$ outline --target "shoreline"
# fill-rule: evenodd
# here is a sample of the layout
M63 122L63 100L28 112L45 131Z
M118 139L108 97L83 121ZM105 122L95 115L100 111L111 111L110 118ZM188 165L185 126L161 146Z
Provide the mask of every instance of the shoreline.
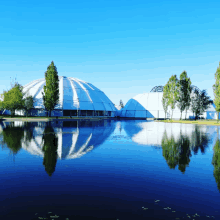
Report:
M15 118L11 118L5 117L7 118L0 118L0 121L46 121L63 120L97 120L108 119L112 119L109 117L98 117L94 118L96 117L91 118L87 117L82 118L72 117L73 118L68 117L64 118L60 117L58 118L54 117L48 118L42 118L44 117L40 118L41 117L37 118L19 117L18 118L14 117Z
M189 124L207 125L218 126L220 126L220 119L218 123L217 124L217 120L171 120L173 121L169 120L153 120L156 122L172 123L176 123Z

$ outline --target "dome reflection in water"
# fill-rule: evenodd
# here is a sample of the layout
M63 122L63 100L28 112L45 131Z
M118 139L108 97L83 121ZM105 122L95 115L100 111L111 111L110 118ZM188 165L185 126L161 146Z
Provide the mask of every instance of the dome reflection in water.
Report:
M104 143L104 142L111 134L115 130L114 126L110 126L110 122L108 120L78 121L61 121L41 122L22 122L18 121L12 122L1 122L2 132L2 141L3 145L8 147L15 156L21 148L27 150L30 154L39 156L43 157L43 166L50 177L55 170L57 159L74 159L80 157Z

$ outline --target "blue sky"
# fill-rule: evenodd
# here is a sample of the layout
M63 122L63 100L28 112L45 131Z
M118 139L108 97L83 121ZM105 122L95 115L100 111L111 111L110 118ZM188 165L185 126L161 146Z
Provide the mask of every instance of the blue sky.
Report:
M220 60L220 43L219 39L220 33L220 18L219 13L220 1L195 1L191 0L179 1L137 1L123 0L87 1L83 0L79 1L11 1L2 0L0 8L0 93L10 88L10 79L17 77L18 82L24 85L35 79L43 78L48 65L53 60L60 76L75 77L91 83L100 89L118 106L120 99L125 103L131 98L140 93L149 92L154 86L165 85L171 75L179 75L185 70L191 79L192 83L201 89L206 89L210 98L214 98L212 87L215 81L214 76Z

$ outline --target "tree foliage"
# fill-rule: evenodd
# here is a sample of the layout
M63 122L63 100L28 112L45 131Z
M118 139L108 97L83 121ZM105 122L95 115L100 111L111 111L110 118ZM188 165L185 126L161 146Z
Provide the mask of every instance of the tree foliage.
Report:
M52 61L50 65L47 67L47 71L45 73L46 84L44 87L44 92L42 92L43 98L43 103L47 111L48 110L50 113L51 116L51 112L59 102L59 81L57 69L53 61Z
M202 90L201 92L196 88L195 87L192 91L191 96L191 109L192 111L195 115L195 119L196 119L206 111L211 103L211 100L209 96L207 95L206 90Z
M176 75L172 75L166 85L167 85L168 89L167 88L168 92L168 104L171 108L172 112L171 119L172 121L173 111L175 108L175 107L177 100L178 90L177 86L178 80Z
M29 111L34 107L34 100L32 96L27 96L24 100L24 109L27 117L29 115Z
M180 110L181 114L180 119L182 119L182 113L185 109L186 110L186 114L190 104L190 95L191 91L190 86L191 86L191 82L190 78L187 77L187 75L186 71L183 71L180 75L180 80L178 82L177 86L178 90L177 97L177 105Z
M163 92L162 103L165 114L165 118L167 118L167 112L169 104L169 91L167 83L163 88Z
M4 91L4 95L3 93L4 99L1 105L2 105L4 109L6 109L10 110L12 115L16 114L15 113L15 110L19 110L23 109L24 103L23 95L24 95L22 91L23 87L20 84L16 83L15 83L13 87L8 91Z
M202 90L200 94L200 114L202 115L209 107L212 102L212 101L208 95L207 94L206 90Z
M120 104L121 108L124 108L124 104L123 104L122 100L120 100Z
M213 85L214 99L214 103L216 107L217 108L215 108L218 114L217 116L217 120L219 119L220 105L220 61L219 63L219 67L218 67L216 72L215 75L215 84Z
M2 102L0 99L0 111L4 110L3 100ZM3 95L2 94L2 96L3 96Z

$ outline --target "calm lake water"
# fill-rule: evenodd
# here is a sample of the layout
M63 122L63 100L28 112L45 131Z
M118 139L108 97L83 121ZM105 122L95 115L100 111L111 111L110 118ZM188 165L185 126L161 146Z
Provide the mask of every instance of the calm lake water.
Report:
M38 219L63 219L67 220L96 219L111 220L174 219L220 219L220 137L216 126L210 126L183 124L172 124L160 122L136 120L130 121L101 120L97 121L62 121L25 123L21 122L0 122L0 219L6 220L17 219L27 220Z

